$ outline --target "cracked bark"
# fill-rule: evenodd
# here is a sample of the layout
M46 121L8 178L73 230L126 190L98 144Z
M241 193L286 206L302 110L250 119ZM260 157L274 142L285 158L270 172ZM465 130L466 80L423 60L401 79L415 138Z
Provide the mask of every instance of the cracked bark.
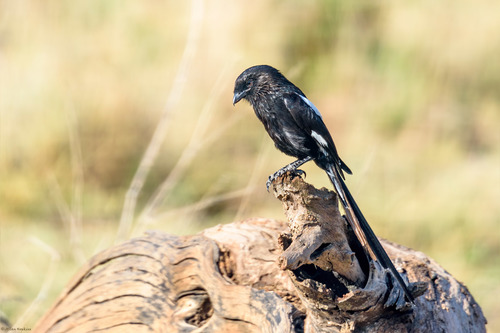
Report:
M325 189L318 190L298 178L292 179L286 175L273 184L273 193L283 204L288 223L266 219L251 219L207 229L198 235L179 237L153 231L102 252L91 259L73 278L53 306L37 324L33 332L87 332L97 330L110 332L363 332L485 332L486 321L479 307L466 288L432 260L422 253L382 240L383 245L396 266L411 283L410 288L417 298L413 307L404 304L402 295L386 273L374 262L369 261L338 210L336 194Z

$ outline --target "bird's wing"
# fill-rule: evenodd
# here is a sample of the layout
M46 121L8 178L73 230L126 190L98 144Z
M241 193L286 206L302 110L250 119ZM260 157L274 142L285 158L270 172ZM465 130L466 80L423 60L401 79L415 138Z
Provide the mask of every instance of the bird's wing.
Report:
M290 93L283 96L285 106L299 127L313 137L319 145L327 150L335 149L333 141L324 123L321 115L318 109L314 105L314 104L305 97L296 93Z
M288 93L283 96L285 106L299 127L310 135L316 142L318 144L319 148L324 150L326 154L334 158L339 168L350 174L352 173L351 171L339 157L333 140L325 124L319 111L312 102L302 95L297 93Z

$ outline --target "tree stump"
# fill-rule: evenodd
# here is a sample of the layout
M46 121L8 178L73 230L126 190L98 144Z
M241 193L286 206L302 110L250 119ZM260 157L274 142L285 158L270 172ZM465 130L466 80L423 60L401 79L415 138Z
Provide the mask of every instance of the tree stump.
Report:
M339 211L335 194L325 189L316 189L299 178L285 175L273 183L273 192L283 205L289 223L266 219L253 219L210 228L197 235L179 237L153 231L102 252L91 259L76 275L53 306L37 324L33 332L87 332L97 330L109 332L485 332L486 321L480 308L466 288L436 263L422 253L382 240L382 244L397 267L410 282L409 287L416 299L414 305L405 303L402 293L378 263L369 260Z

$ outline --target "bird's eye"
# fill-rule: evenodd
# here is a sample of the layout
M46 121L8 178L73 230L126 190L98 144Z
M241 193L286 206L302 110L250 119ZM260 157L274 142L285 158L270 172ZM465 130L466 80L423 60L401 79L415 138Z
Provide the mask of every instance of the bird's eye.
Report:
M254 83L253 81L248 81L247 84L247 89L251 89Z

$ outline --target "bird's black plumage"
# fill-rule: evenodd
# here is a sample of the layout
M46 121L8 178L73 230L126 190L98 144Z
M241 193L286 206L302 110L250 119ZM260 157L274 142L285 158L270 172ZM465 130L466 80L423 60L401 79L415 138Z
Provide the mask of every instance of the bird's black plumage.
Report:
M408 300L413 301L413 297L358 207L344 182L344 173L353 173L340 158L332 138L324 123L321 115L317 108L310 102L302 91L287 79L275 68L265 65L251 67L242 72L236 80L234 90L233 105L244 98L251 104L258 118L262 123L278 149L284 153L298 159L278 171L269 177L267 184L268 189L274 179L288 171L301 173L297 168L307 162L313 160L321 169L325 170L335 188L346 213L347 218L351 225L357 237L372 258L379 261L383 267L390 270L405 294Z

